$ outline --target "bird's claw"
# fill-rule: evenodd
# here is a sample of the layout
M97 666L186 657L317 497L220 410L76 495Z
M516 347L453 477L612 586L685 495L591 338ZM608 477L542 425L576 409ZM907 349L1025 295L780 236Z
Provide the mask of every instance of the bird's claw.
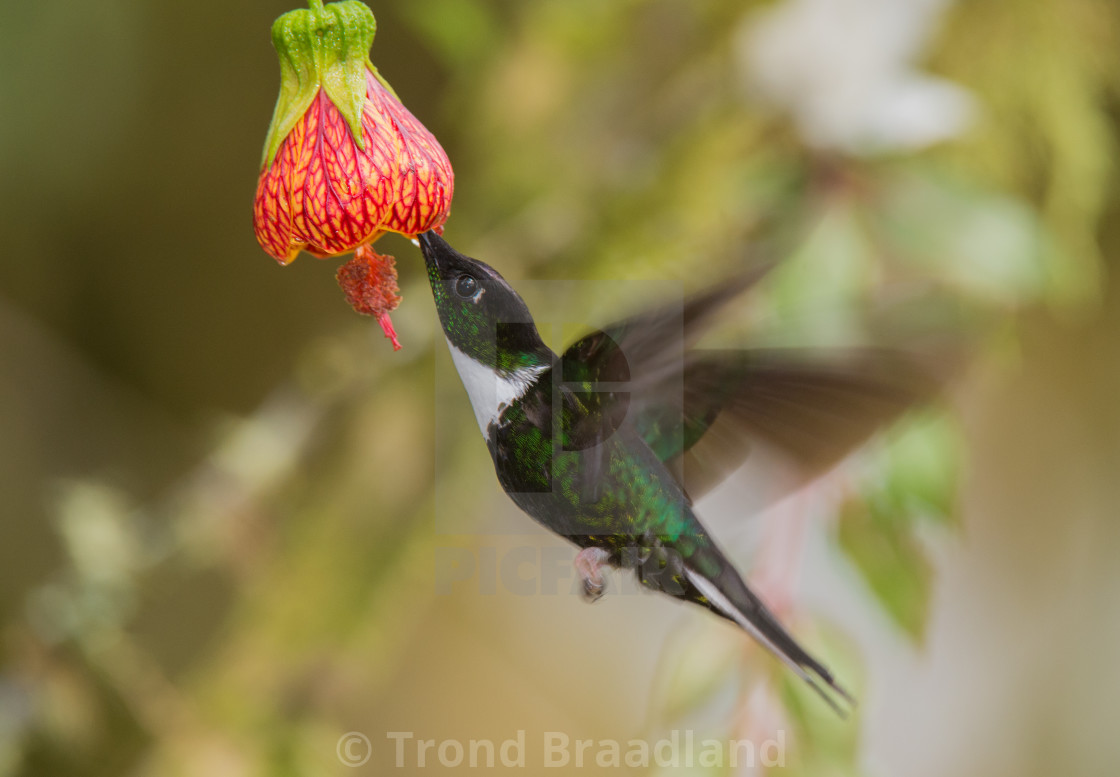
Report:
M609 557L609 552L600 548L591 547L582 550L577 554L574 564L576 570L582 582L582 594L585 601L592 603L599 600L605 594L606 584L600 569Z
M589 603L595 602L603 597L606 587L604 580L595 581L589 578L584 578L582 591L584 600Z

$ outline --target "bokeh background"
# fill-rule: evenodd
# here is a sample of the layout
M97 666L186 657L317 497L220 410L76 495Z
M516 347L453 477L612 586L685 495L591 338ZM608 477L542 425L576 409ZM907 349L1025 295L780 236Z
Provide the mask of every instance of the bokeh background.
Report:
M378 0L373 61L449 152L458 180L448 239L523 286L555 349L582 325L608 322L659 289L696 289L734 267L757 240L780 245L785 260L750 309L784 340L825 343L856 340L891 300L929 299L901 321L927 331L941 323L969 342L972 356L937 407L923 409L823 482L764 510L752 476L735 477L699 506L725 544L807 644L836 668L862 701L851 721L838 721L733 629L703 613L624 588L590 608L571 592L570 549L534 527L500 493L438 331L417 250L392 235L377 246L398 257L404 303L394 318L405 349L397 353L342 301L331 262L304 257L282 270L253 241L250 206L279 74L267 31L287 2L5 2L0 5L0 490L0 775L231 775L380 774L393 769L391 730L437 740L528 738L524 773L539 772L544 731L577 738L654 741L676 728L724 740L786 736L786 765L772 773L954 775L1114 774L1120 759L1120 520L1120 313L1117 145L1120 138L1120 6L1110 0L645 0ZM352 769L336 748L347 731L370 738L371 760Z

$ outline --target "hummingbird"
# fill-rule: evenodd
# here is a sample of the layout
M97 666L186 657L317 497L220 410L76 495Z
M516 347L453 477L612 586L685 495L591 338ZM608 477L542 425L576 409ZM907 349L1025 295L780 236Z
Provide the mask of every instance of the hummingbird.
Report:
M752 268L684 301L655 307L583 336L559 355L546 346L522 297L490 266L457 251L431 230L418 236L437 310L452 360L465 388L503 490L530 518L579 547L574 564L586 598L593 602L605 592L603 567L630 569L650 589L705 608L739 626L799 676L837 712L844 713L834 696L853 706L854 700L828 669L797 642L749 586L696 514L693 501L735 469L756 446L778 449L807 479L825 470L928 392L932 382L893 352L881 349L850 349L839 355L804 349L705 350L694 345L720 311L759 280L770 265Z

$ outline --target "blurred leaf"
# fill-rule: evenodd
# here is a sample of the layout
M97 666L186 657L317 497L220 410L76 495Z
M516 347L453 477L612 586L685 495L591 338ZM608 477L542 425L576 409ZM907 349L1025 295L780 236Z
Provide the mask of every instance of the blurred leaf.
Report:
M1010 305L1033 301L1041 297L1048 281L1047 268L1054 256L1042 225L1026 203L936 176L909 173L886 178L871 215L883 232L893 253L899 260L921 267L928 277L943 280L964 293L990 303Z
M956 505L964 446L956 420L938 411L928 410L911 414L889 433L884 447L885 459L880 465L885 472L887 502L884 507L903 510L912 517L933 519L941 523L952 523L958 513Z
M838 529L838 539L841 548L853 563L888 616L903 632L916 641L922 641L929 607L932 569L904 516L890 509L885 512L881 501L852 499L842 507Z
M917 533L922 520L948 525L956 521L956 503L964 448L955 420L939 411L927 410L907 416L869 456L864 482L859 486L860 494L843 504L838 525L838 542L891 620L916 642L923 639L929 607L933 571Z

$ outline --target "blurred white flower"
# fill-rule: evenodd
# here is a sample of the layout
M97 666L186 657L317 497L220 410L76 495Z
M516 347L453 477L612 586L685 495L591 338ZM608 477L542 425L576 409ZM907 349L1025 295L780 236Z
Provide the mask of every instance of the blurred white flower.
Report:
M791 113L804 141L812 147L858 154L917 149L958 135L968 128L976 109L971 93L950 81L922 73L914 66L949 0L788 0L746 19L739 38L741 59L749 84L766 99Z

